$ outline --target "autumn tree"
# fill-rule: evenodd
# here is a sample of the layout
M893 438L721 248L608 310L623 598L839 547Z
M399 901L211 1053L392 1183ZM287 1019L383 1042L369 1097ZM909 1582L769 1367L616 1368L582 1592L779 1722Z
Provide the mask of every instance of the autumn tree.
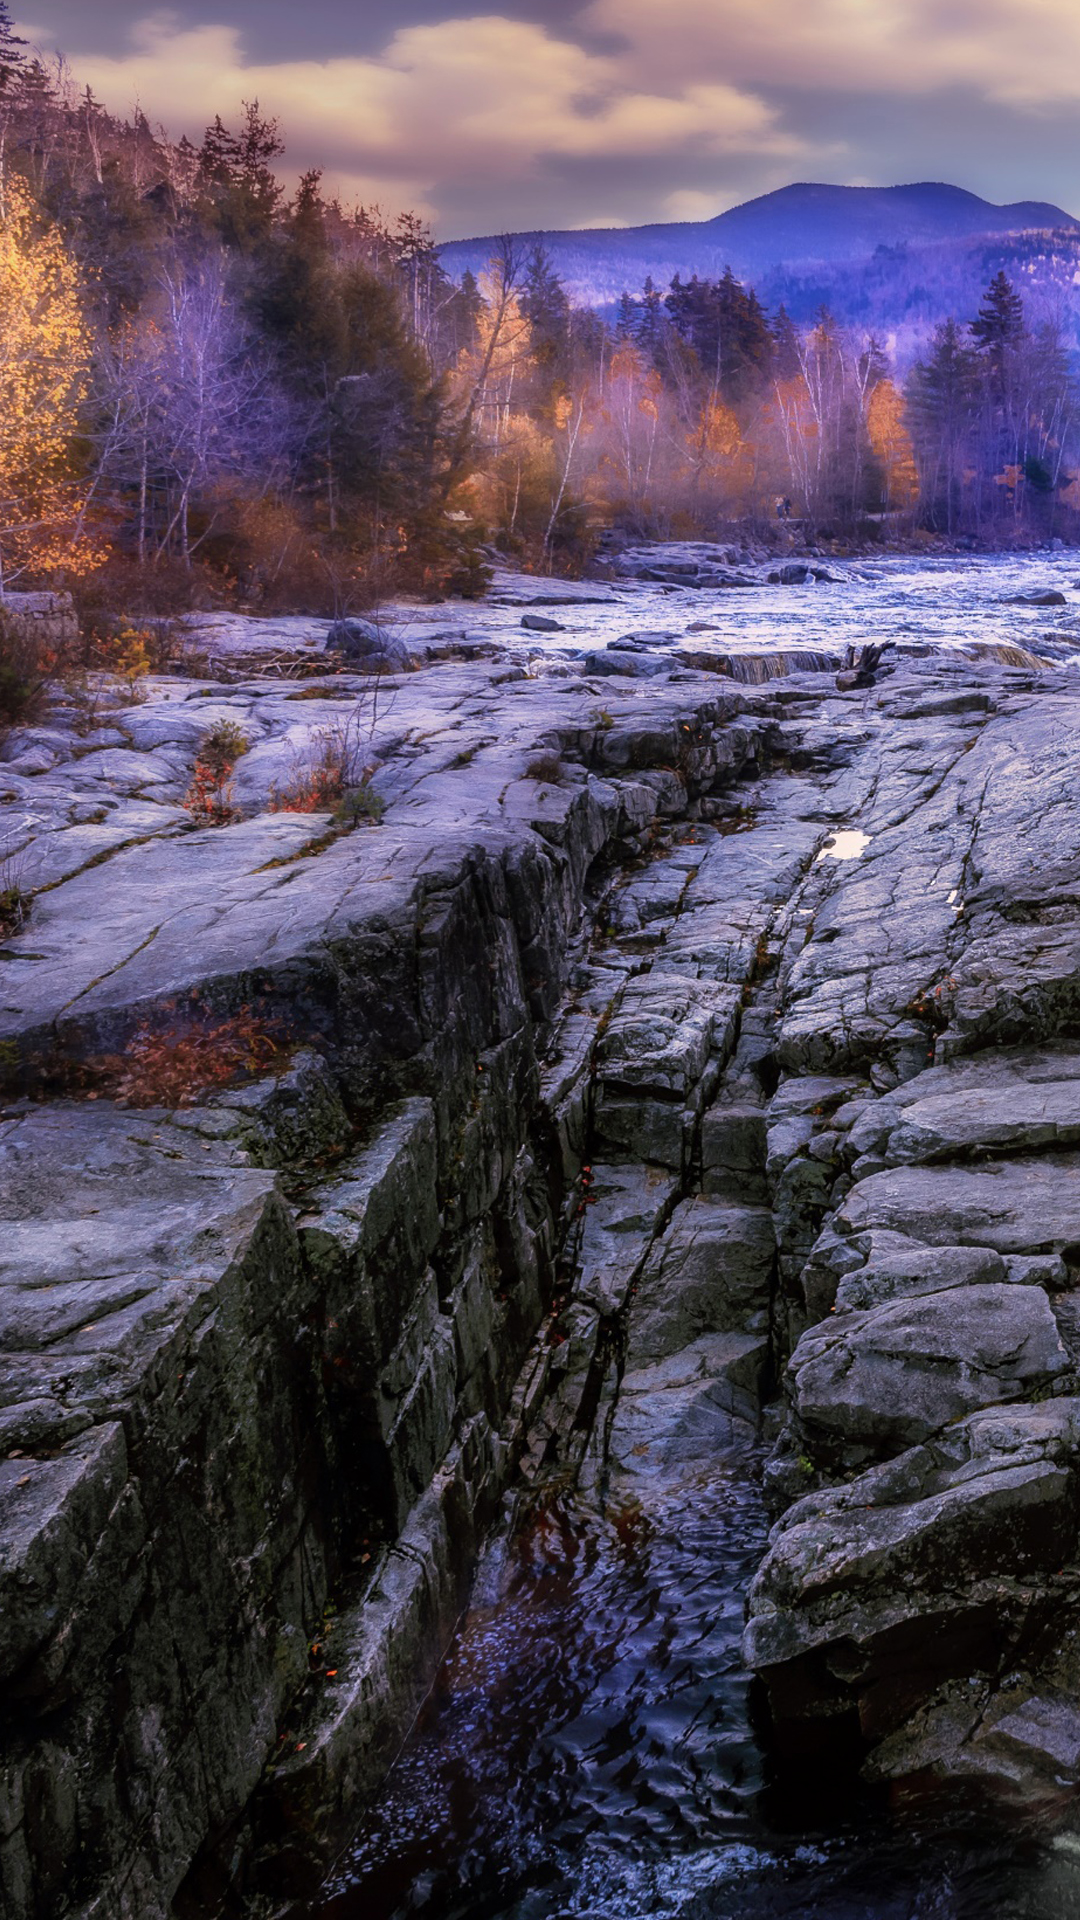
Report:
M47 576L62 568L73 575L95 564L100 556L84 529L85 486L75 458L75 442L88 389L92 339L82 311L78 273L57 229L40 218L24 185L8 171L0 192L0 593L20 575Z
M907 511L914 507L919 497L919 482L912 441L905 419L901 395L891 378L879 377L870 391L866 414L867 437L880 479L882 508L886 511Z

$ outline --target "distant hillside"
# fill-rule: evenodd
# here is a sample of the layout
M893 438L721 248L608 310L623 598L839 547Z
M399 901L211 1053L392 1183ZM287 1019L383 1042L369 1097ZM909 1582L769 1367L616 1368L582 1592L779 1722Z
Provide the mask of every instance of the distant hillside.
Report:
M705 222L521 234L523 242L542 241L573 298L582 305L610 308L624 289L637 294L647 276L664 289L675 274L715 277L728 266L772 308L783 301L797 320L807 319L824 300L842 320L889 334L901 356L918 342L935 322L949 312L965 313L998 265L1066 318L1080 343L1080 301L1072 276L1080 270L1080 221L1049 202L1020 202L1000 207L962 189L935 182L888 188L839 187L801 182L760 197ZM494 236L444 244L442 262L453 276L482 270L492 255Z

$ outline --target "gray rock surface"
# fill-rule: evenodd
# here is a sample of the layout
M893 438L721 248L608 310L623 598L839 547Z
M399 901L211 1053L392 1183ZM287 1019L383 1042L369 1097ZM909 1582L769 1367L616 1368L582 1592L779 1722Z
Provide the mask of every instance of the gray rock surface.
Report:
M236 1860L272 1901L284 1843L298 1876L379 1781L452 1631L482 1536L516 1474L648 1504L748 1441L769 1382L784 1381L768 1482L778 1521L752 1596L747 1645L780 1721L858 1723L882 1778L927 1766L1017 1780L1076 1772L1069 1634L1076 1616L1080 1211L1078 920L1080 777L1060 745L1080 727L1075 682L1017 647L1004 662L904 658L884 688L838 693L829 673L740 656L752 690L665 653L659 618L758 560L703 546L667 556L643 606L645 558L596 587L506 576L477 625L414 609L394 630L402 673L330 671L325 622L207 620L195 638L212 677L152 681L143 702L65 703L6 744L0 789L0 844L18 865L29 914L2 936L0 1019L0 1383L4 1669L18 1709L5 1734L0 1886L14 1920L164 1920L178 1896L210 1913ZM278 1036L231 1085L194 1083L174 1111L119 1106L112 1096L148 1052L255 1016ZM483 653L531 604L582 608L572 639L639 666L596 683L569 654ZM205 733L223 719L243 730L226 826L200 825L184 801ZM378 805L365 817L279 810L284 790L329 751ZM332 1672L308 1661L335 1593Z

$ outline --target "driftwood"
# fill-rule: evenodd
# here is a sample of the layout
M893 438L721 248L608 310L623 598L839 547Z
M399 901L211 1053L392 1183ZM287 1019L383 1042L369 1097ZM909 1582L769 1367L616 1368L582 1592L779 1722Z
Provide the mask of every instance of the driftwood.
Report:
M836 684L839 691L873 687L879 671L892 672L891 668L882 668L883 655L892 642L886 641L882 643L867 643L857 652L853 644L847 646L843 669L836 675Z

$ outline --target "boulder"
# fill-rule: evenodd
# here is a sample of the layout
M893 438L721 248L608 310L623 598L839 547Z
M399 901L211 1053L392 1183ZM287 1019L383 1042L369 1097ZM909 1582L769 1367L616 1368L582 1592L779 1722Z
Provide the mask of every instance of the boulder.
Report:
M883 1453L915 1443L977 1408L1047 1389L1070 1367L1048 1299L1040 1289L983 1281L912 1299L901 1299L866 1311L840 1313L803 1334L789 1364L795 1413L807 1431L834 1447L853 1444Z
M771 1281L775 1257L775 1238L771 1215L766 1208L716 1205L700 1196L679 1203L663 1236L653 1246L640 1277L631 1310L628 1332L627 1365L631 1371L661 1360L706 1333L718 1330L763 1333L768 1330Z
M751 1587L744 1651L748 1664L764 1675L778 1723L811 1722L848 1713L866 1738L890 1734L946 1679L998 1668L1007 1635L1015 1631L1076 1547L1075 1461L1080 1435L1080 1401L1070 1398L1035 1406L1010 1406L973 1413L940 1437L837 1488L809 1494L790 1509L770 1538L770 1549Z
M528 613L521 617L520 626L527 631L542 633L558 633L566 630L562 623L547 615Z
M648 653L615 646L612 642L606 650L586 654L582 661L582 671L588 675L609 676L618 675L635 678L652 678L669 671L673 663L670 658L657 657Z
M331 624L326 637L326 650L340 652L346 659L374 668L397 670L408 662L408 649L377 621L349 617L336 620Z

